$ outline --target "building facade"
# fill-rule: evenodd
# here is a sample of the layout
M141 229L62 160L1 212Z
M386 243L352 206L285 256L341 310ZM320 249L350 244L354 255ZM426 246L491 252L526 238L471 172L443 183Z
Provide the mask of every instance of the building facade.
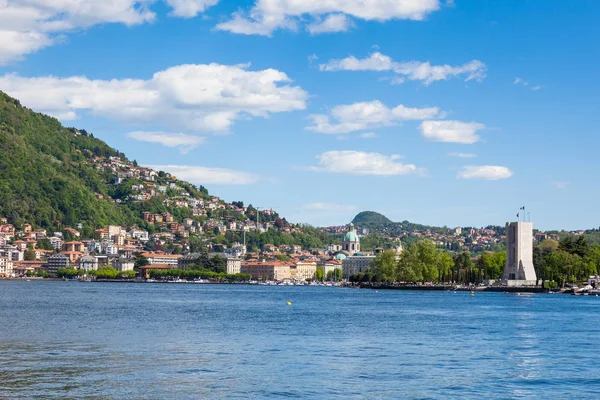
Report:
M260 262L258 263L246 263L241 265L241 273L250 274L254 280L273 280L277 281L282 280L291 279L290 265L285 263L277 262Z
M3 277L10 277L14 276L13 265L13 260L7 257L0 257L0 276Z
M70 260L68 256L62 253L58 253L49 257L46 264L46 272L47 272L53 275L56 275L57 270L61 268L68 268L70 265Z
M182 257L179 255L164 254L154 253L143 253L143 256L148 260L150 264L163 264L170 265L176 267L178 266L178 260Z
M293 279L300 281L310 280L314 279L317 268L317 262L300 261L296 263L295 267L292 267L291 274Z
M364 256L358 255L347 257L342 260L342 273L343 279L349 279L351 276L361 272L363 273L366 272L371 271L373 262L376 256Z
M89 271L98 269L98 261L96 257L87 255L88 256L83 256L79 258L78 265L79 263L79 269L85 271L86 273Z

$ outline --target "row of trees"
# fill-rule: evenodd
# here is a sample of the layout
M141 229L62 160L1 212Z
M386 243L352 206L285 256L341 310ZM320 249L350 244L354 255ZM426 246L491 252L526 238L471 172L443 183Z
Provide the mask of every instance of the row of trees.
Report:
M487 279L501 279L506 263L506 251L484 252L474 259L469 252L458 253L454 255L437 248L432 241L423 240L413 244L398 257L394 251L386 251L377 255L374 261L372 271L351 278L356 282L376 281L393 282L437 282L480 283ZM538 279L563 285L568 282L585 282L589 276L597 274L600 269L600 244L589 245L585 236L574 237L568 236L558 242L549 238L533 248L533 261Z
M91 270L87 272L88 275L96 278L97 279L131 279L135 277L136 273L135 271L119 271L110 266L106 266L97 270ZM56 273L57 277L62 278L72 279L85 274L85 270L79 270L72 268L59 268Z
M428 240L421 240L411 245L398 256L395 251L388 250L377 255L373 263L373 270L351 278L356 282L374 281L383 282L405 282L409 283L426 282L480 283L485 279L497 279L501 277L506 259L506 252L486 252L482 254L474 261L469 252L464 252L453 255L439 248L432 242Z
M600 244L589 245L587 239L583 236L575 237L568 236L563 238L560 242L550 239L545 240L538 246L534 247L533 253L534 263L538 279L551 281L555 281L562 286L567 282L586 281L589 276L597 274L600 267Z
M243 282L251 280L252 276L249 274L227 274L222 272L220 273L208 270L191 270L171 269L169 270L153 270L149 271L149 276L153 279L183 279L191 281L195 279L207 279L232 282Z

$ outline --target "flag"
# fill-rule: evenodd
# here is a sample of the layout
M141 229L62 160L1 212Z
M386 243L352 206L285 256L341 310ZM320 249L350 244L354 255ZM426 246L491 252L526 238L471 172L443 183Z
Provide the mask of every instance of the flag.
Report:
M524 206L519 209L521 210L525 210L525 206Z
M518 219L520 215L519 216L519 212L516 216L517 216Z

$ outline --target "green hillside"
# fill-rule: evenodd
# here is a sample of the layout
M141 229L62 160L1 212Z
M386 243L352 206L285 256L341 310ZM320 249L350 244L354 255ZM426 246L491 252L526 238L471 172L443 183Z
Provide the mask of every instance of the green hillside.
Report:
M111 223L127 223L135 218L128 209L119 207L113 201L97 199L96 193L106 196L108 192L105 178L88 163L89 158L95 156L124 156L96 138L84 131L76 135L74 129L66 129L54 118L32 111L4 93L0 93L0 215L8 218L10 222L18 224L26 221L47 229L56 226L58 220L67 225L82 223L94 226Z
M372 211L363 211L356 215L352 222L353 224L361 226L378 226L387 225L393 222L385 216L379 213Z

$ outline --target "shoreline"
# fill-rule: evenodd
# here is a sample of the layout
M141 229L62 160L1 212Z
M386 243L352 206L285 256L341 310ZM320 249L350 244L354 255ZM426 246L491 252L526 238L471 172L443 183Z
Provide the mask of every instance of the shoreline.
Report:
M565 289L557 291L553 291L539 287L476 287L472 288L466 287L457 287L450 285L380 285L361 284L357 285L348 284L334 285L328 285L320 284L316 285L306 284L263 284L256 282L221 282L199 281L169 281L125 279L107 279L85 280L71 280L59 278L54 278L25 277L21 278L0 278L0 281L27 281L78 282L101 283L129 283L150 284L154 283L163 284L190 284L213 285L238 285L261 286L302 286L313 287L317 286L347 288L354 289L389 290L414 291L452 291L469 292L512 293L529 293L552 294L568 294L583 295L578 293L574 293L572 289Z

